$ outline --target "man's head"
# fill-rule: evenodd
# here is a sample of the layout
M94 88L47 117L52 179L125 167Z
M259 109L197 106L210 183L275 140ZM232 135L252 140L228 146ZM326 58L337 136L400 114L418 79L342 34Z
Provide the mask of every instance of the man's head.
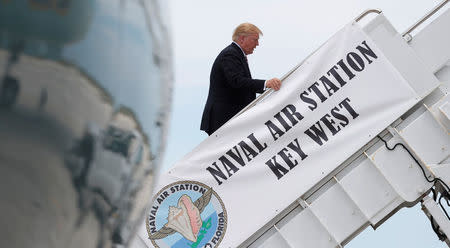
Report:
M246 55L251 54L252 54L254 49L259 45L258 41L259 39L259 35L263 35L260 29L254 25L250 23L242 23L235 29L232 38L234 42L238 43Z

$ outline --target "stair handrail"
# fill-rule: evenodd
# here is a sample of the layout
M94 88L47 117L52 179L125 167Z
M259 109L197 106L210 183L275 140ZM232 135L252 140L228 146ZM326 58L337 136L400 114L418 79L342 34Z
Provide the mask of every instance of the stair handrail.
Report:
M266 90L254 100L232 118L230 119L233 119L238 116L245 112L249 109L253 107L274 91L270 88ZM296 70L313 54L319 49L321 48L321 46L309 55L297 65L284 75L283 75L281 79L280 79L282 82L288 77ZM382 12L381 10L377 9L367 9L355 18L355 22L358 22L366 16L371 13L381 14Z
M406 38L408 42L412 40L412 38L410 35L410 33L414 30L420 25L428 19L439 10L449 2L449 0L445 0L441 2L441 3L431 10L424 16L409 28L401 35ZM408 37L405 37L406 36Z

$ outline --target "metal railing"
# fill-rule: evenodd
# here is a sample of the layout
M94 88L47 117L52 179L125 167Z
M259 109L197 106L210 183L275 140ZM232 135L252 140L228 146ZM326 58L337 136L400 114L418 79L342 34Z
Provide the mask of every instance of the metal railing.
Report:
M240 115L256 105L257 104L272 93L275 90L271 89L267 89L253 101L243 109L235 115L232 119ZM318 50L323 46L321 46L309 55L302 61L288 72L280 79L282 82L301 66L306 60ZM361 13L359 16L355 18L355 22L359 21L366 16L371 13L375 13L378 14L382 13L382 11L377 9L368 9Z
M407 41L410 41L411 39L410 33L434 14L449 2L449 0L445 0L443 1L433 9L430 11L423 17L409 28L402 34L402 38L403 37L407 38ZM406 36L408 36L408 37L404 37Z
M412 39L409 34L439 10L449 2L450 0L444 0L438 5L408 29L401 35L409 41ZM270 95L273 91L272 89L268 89L260 95L253 101L232 118L232 119L247 111L249 109L253 107L265 98ZM383 12L378 9L368 9L363 12L355 18L355 22L359 21L369 14L372 13L380 14ZM301 62L293 68L280 79L282 82L288 77L296 70L313 54L317 51L320 47L308 56Z

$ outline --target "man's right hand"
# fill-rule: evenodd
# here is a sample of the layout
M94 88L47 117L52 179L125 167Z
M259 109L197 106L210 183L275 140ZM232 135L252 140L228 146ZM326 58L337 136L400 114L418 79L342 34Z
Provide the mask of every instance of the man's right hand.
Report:
M273 79L267 80L266 84L266 88L271 88L276 91L280 89L282 83L280 79L276 78L271 78Z

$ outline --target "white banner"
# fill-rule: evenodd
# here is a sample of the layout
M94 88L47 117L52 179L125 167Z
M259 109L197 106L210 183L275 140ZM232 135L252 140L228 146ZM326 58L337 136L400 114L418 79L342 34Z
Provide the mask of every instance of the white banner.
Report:
M220 242L220 247L236 247L316 184L417 102L418 96L372 41L355 23L351 23L336 34L317 51L298 69L285 80L281 89L273 94L269 98L226 124L187 155L160 179L147 219L147 227L151 241L157 247L216 247Z

